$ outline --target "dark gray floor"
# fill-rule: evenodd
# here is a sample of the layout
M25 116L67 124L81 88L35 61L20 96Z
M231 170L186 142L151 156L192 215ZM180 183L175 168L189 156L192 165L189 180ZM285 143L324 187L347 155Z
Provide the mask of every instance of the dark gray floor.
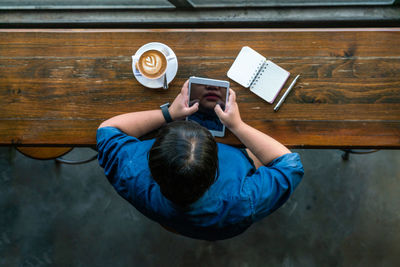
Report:
M77 166L67 165L57 165L52 161L37 161L24 157L13 149L2 147L0 151L0 266L219 266L400 266L400 151L382 151L368 155L352 156L348 162L342 161L339 150L295 150L301 154L306 174L302 182L288 203L269 217L254 225L242 235L226 241L210 242L194 240L170 233L140 214L113 191L97 162ZM92 151L84 149L75 149L70 156L75 158L88 156Z

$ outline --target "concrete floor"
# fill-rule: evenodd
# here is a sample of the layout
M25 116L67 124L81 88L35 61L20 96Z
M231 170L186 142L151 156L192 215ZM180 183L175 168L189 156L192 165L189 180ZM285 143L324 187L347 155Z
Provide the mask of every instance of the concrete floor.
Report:
M342 161L339 150L295 150L301 154L306 174L292 198L280 209L262 221L253 225L247 232L233 239L215 242L197 241L170 233L143 216L118 195L108 183L101 168L94 162L77 166L56 164L52 161L37 161L24 157L12 148L2 147L0 151L0 266L219 266L400 266L400 151L380 151L374 154L351 156L349 162ZM94 152L83 148L72 151L67 157L84 158Z

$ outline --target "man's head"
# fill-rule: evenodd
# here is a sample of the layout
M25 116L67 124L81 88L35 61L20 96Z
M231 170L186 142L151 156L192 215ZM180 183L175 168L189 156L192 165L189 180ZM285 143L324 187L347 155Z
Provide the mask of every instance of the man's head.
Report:
M193 122L180 121L171 123L161 129L149 153L149 166L152 176L159 185L163 195L177 205L184 207L198 200L215 181L218 171L218 156L217 145L213 137L208 130Z

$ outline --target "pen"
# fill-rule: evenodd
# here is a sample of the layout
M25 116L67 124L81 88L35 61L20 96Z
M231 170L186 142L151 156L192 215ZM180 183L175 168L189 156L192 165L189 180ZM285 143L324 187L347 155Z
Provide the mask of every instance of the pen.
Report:
M290 92L294 86L297 80L300 76L301 75L297 75L296 77L290 85L288 89L286 91L282 97L279 101L277 105L274 107L274 111L278 111L278 110L280 107L282 103L283 103L287 96Z

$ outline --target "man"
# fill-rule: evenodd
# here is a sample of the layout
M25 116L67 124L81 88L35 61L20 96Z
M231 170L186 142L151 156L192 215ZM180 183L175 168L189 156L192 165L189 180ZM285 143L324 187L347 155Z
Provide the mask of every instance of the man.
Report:
M193 122L178 122L198 110L199 104L188 107L188 82L186 82L168 110L150 110L119 115L103 122L99 127L97 134L97 145L99 153L99 163L104 169L107 177L118 193L145 215L165 227L185 236L207 240L218 240L233 237L243 232L253 223L263 218L281 206L289 197L300 181L304 173L299 155L291 152L283 145L269 136L244 123L241 118L234 91L230 89L229 100L224 110L217 104L214 109L221 121L248 149L242 150L216 142L207 130ZM162 126L156 139L141 141L138 138ZM176 122L166 124L170 119Z

